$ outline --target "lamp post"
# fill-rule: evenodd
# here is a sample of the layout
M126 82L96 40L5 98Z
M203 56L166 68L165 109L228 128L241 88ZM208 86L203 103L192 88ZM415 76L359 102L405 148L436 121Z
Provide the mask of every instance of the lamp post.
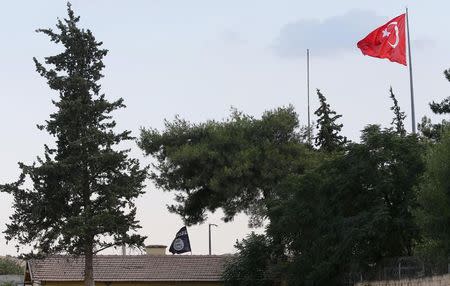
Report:
M219 225L213 224L209 224L209 255L212 255L211 246L211 226L219 227L217 226Z

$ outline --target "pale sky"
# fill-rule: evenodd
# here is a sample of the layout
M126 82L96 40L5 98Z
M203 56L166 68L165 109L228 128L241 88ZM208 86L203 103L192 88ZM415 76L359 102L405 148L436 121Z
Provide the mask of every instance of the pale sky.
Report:
M107 0L72 0L73 8L81 17L81 26L91 29L96 37L110 51L106 59L105 77L102 81L103 90L110 99L124 98L127 108L115 113L119 128L131 130L137 137L140 127L162 128L164 119L173 119L176 114L195 122L227 117L232 106L256 117L265 110L293 104L300 115L302 124L306 124L306 96L305 49L311 48L311 87L321 89L337 112L343 114L344 135L358 141L359 131L370 123L389 124L392 118L388 89L392 85L402 108L408 115L406 125L410 131L410 109L408 72L406 67L383 60L364 57L356 47L356 43L372 30L405 11L405 7L409 6L416 96L416 119L429 114L428 102L450 96L450 83L444 79L443 70L450 67L450 44L448 16L450 2L446 0L413 1L365 0L324 1L282 0L229 0L225 1L195 0L188 1L162 0L158 1L146 0L115 1ZM0 152L0 183L13 182L19 174L17 162L32 163L43 151L43 144L53 142L53 138L34 127L46 120L53 109L51 100L57 97L35 71L32 57L42 58L56 53L60 48L53 45L44 35L35 33L34 29L54 27L57 17L66 17L66 1L43 0L37 1L3 1L0 10L0 33L2 40L0 59L0 133L2 138ZM149 182L146 194L137 200L138 214L142 227L140 233L148 236L147 244L170 244L175 234L182 225L181 218L167 211L165 205L172 203L172 194L159 191ZM232 222L225 224L220 219L220 215L212 215L209 222L218 224L213 233L213 251L217 254L234 252L234 242L249 233L246 217L242 215ZM208 225L188 227L194 254L206 254L208 250ZM8 218L12 213L10 195L0 193L0 231L4 231ZM16 254L13 244L7 245L4 236L0 234L0 255ZM144 165L149 163L135 144L131 144L132 156L139 158ZM312 112L317 106L317 98L311 93Z

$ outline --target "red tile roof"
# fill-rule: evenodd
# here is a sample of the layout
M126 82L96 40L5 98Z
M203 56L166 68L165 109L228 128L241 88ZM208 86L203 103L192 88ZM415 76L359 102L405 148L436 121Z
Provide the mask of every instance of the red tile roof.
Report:
M149 255L127 256L100 255L94 257L94 279L97 281L112 282L117 281L187 281L221 281L221 278L225 263L230 259L230 256L185 255ZM34 260L30 260L28 263L32 281L82 281L84 272L84 258L80 257L76 258L67 256L52 256L44 259Z

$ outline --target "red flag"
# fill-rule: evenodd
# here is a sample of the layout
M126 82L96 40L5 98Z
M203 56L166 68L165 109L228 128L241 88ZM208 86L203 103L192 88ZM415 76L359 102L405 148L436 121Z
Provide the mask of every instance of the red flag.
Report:
M358 42L357 47L361 50L364 55L380 58L386 58L393 62L396 62L407 66L406 57L405 14L403 14L393 19L384 25L376 29L366 36L365 38Z

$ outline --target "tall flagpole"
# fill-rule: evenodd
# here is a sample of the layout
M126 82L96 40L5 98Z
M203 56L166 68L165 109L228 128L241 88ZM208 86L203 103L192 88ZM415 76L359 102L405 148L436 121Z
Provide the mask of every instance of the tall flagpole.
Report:
M308 117L308 141L310 145L312 144L311 139L312 135L311 134L311 129L310 122L311 124L310 117L310 71L309 66L310 68L309 55L309 49L307 49L307 99Z
M409 20L408 9L406 6L406 14L407 30L408 50L409 65L410 83L411 103L411 108L412 128L412 133L416 133L415 109L414 104L414 96L413 79L411 53L410 29Z

